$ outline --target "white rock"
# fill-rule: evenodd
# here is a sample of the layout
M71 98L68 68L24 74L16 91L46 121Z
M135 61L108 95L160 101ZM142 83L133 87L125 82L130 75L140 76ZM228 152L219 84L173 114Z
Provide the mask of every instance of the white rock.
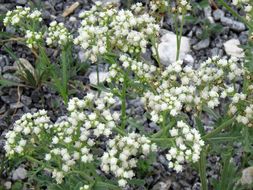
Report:
M12 183L9 181L8 181L4 183L4 186L6 190L7 190L11 189Z
M27 173L26 169L22 168L24 167L20 167L18 168L14 171L12 175L12 179L15 181L16 180L22 180L26 178L27 177Z
M158 51L160 58L162 64L167 65L176 61L177 45L176 34L172 33L174 32L168 32L164 34L161 38L161 42L158 46ZM186 37L183 36L181 39L181 44L180 48L179 59L183 60L185 57L190 51L190 39Z
M253 167L249 167L247 168L242 171L242 175L241 180L240 180L243 185L249 184L249 185L253 183Z
M184 61L187 63L192 65L194 63L194 59L192 55L188 54L186 55L185 56Z
M232 39L227 41L223 44L225 49L226 54L232 56L240 58L244 57L244 53L242 48L239 47L240 43L241 42L237 39Z
M94 85L97 85L97 72L92 72L89 76L90 83ZM103 82L108 78L109 74L108 72L99 72L99 83L102 83Z

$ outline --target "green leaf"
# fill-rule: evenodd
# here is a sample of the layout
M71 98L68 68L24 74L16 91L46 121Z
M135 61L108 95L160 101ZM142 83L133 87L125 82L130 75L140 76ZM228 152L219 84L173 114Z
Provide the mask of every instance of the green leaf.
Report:
M122 189L117 186L113 184L99 181L98 181L94 184L93 189L94 190L120 190Z
M220 178L219 181L218 181L214 184L215 188L216 189L227 190L231 190L235 184L237 180L236 177L237 177L236 170L237 172L237 168L233 161L231 154L231 151L230 153L226 153L222 155L223 165Z
M205 135L205 131L204 126L200 118L199 117L195 117L195 121L197 128L201 135L201 136Z
M137 129L142 133L140 134L145 134L144 126L137 123L137 121L132 118L128 118L130 119L127 119L127 121L130 125L132 127Z
M217 113L213 111L213 110L206 106L204 106L203 109L203 111L207 112L209 114L214 117L215 120L217 120L222 117Z
M133 180L129 180L128 182L130 185L143 186L145 184L145 180L141 179L131 179Z

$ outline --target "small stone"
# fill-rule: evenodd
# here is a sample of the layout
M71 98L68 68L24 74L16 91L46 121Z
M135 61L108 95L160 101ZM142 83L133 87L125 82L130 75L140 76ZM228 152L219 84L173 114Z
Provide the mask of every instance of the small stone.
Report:
M17 180L22 180L26 178L27 177L27 173L26 169L22 168L24 167L20 167L18 168L13 172L12 176L12 180L16 181Z
M108 72L100 72L98 73L99 83L105 82L104 81L108 78L109 74ZM92 72L89 76L90 83L93 85L97 85L97 72Z
M24 105L28 106L31 105L32 101L32 99L30 97L23 95L21 97L21 102L25 104Z
M194 184L192 188L192 190L201 190L201 184L198 182Z
M27 0L16 0L16 3L21 5L25 5L27 2Z
M197 28L196 33L195 31L196 37L201 38L202 34L203 34L203 30L201 28Z
M76 22L77 20L77 18L73 16L72 15L69 19L70 22Z
M78 57L81 62L85 62L87 58L84 52L83 51L79 51L78 53Z
M242 176L240 180L241 184L244 185L249 185L253 184L253 166L252 166L250 167L249 167L243 170L242 172Z
M39 102L41 98L42 97L40 92L38 90L34 90L33 92L32 90L31 97L32 101L35 102Z
M209 38L205 38L207 39L202 40L193 46L194 51L195 50L199 50L204 49L208 47L209 47L210 43L210 39Z
M0 67L7 66L9 65L9 58L8 60L7 56L3 55L0 55Z
M188 64L192 65L194 63L194 59L192 55L188 54L187 54L184 59L184 61Z
M212 10L210 6L208 6L204 8L204 12L205 16L209 21L210 23L214 23L214 22L213 18L211 14Z
M158 46L158 51L160 58L162 64L167 65L176 61L177 47L176 49L177 45L176 34L172 33L173 32L166 31L166 33L162 36L161 41L161 42ZM186 37L183 36L181 39L181 43L179 55L179 59L184 59L187 53L188 54L190 51L190 39Z
M7 190L11 189L12 183L9 181L8 181L4 183L4 186L6 190Z
M224 17L225 14L223 10L219 9L215 10L213 13L213 17L215 21L219 21L222 17Z
M211 49L211 57L217 56L222 57L223 55L223 50L216 47L216 48Z
M239 32L244 31L246 28L244 24L240 22L234 20L230 18L224 17L221 18L221 23L224 25L229 27L233 30Z
M15 103L10 104L10 109L18 109L23 107L25 105L23 103L19 102Z
M104 4L112 3L119 4L120 2L120 0L93 0L93 2L95 2L99 1L103 3Z
M3 78L12 82L16 82L19 83L22 81L20 79L12 74L8 73L4 73L6 74L3 74Z
M239 58L240 58L244 57L244 53L242 48L238 47L240 46L240 41L237 39L233 39L226 41L224 44L225 51L227 55L233 56Z
M17 98L12 96L1 96L1 99L4 103L9 104L13 103L17 101Z
M241 34L240 32L239 39L241 43L242 44L247 44L249 37L248 32L242 32Z
M155 184L151 190L166 190L170 189L172 183L170 179L164 182L159 182Z

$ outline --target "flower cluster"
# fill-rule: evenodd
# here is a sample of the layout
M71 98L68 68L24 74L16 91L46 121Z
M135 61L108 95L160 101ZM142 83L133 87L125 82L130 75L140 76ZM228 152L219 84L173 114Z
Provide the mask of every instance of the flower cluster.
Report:
M236 116L236 120L237 122L249 127L253 127L253 99L252 95L253 91L253 85L249 85L247 89L247 93L242 93L244 92L238 93L236 93L232 96L232 100L229 106L229 114L233 116L235 115Z
M236 6L240 5L244 7L243 8L246 13L246 18L248 21L252 21L253 15L253 5L252 1L248 0L233 0L232 3L232 4Z
M142 82L146 82L151 79L153 78L154 74L157 70L157 67L153 65L132 59L131 57L126 54L122 54L119 59L121 65L116 64L112 64L109 69L109 77L107 78L107 82L115 81L116 82L123 82L124 78L123 80L124 75L123 72L130 72L130 71L134 74L135 80Z
M92 62L96 62L99 55L103 55L108 52L115 50L132 54L138 54L146 51L147 46L151 38L153 38L158 35L159 27L156 23L155 19L146 13L142 14L136 14L128 10L117 10L113 8L102 7L100 2L95 5L88 11L83 12L79 15L82 19L82 26L79 30L79 35L74 41L75 44L79 44L85 51L87 57L89 57ZM138 9L138 5L135 10Z
M164 0L151 0L149 4L149 5L151 12L157 12L155 11L162 12L166 11L166 9L168 6L168 1Z
M37 47L40 41L41 43L43 36L41 32L35 32L28 30L26 30L25 39L26 39L26 43L29 48L37 48Z
M181 13L191 10L191 8L192 8L189 0L176 0L176 6L174 10L180 13Z
M4 147L7 156L8 156L23 155L28 151L29 151L29 147L34 146L36 146L35 141L42 138L41 133L42 132L48 129L50 125L50 120L45 110L42 110L38 112L33 114L28 113L23 115L21 118L14 123L14 128L6 134L6 143ZM37 139L36 139L32 136L36 136ZM31 137L33 138L28 138Z
M111 93L102 93L98 99L95 95L90 93L82 99L74 98L70 100L68 106L69 116L62 120L55 123L51 123L49 118L44 110L38 112L33 114L27 113L19 120L15 122L14 129L6 134L7 141L5 147L7 157L8 156L36 155L36 152L40 158L44 152L44 159L51 167L52 176L58 184L62 183L64 176L73 169L78 166L84 165L89 162L93 161L93 153L91 149L99 143L97 139L101 136L109 137L112 133L112 129L117 125L120 119L120 114L115 111L111 111L110 108L116 101Z
M167 155L166 153L166 157L169 161L169 167L174 169L175 171L180 172L182 171L183 167L182 165L186 162L192 162L194 163L198 161L200 157L200 153L203 146L204 146L204 142L201 138L201 136L199 132L195 129L194 128L190 128L187 124L182 121L177 121L177 126L172 128L169 132L170 132L171 137L175 138L175 146L172 146L169 150Z
M9 11L7 12L6 16L3 21L3 22L5 26L10 25L16 26L22 23L27 22L40 22L42 21L41 12L37 10L31 11L30 7L25 7L17 6L15 10Z
M218 106L221 98L225 98L229 95L231 95L237 90L233 87L236 82L242 79L246 72L242 64L240 63L234 58L228 60L215 57L213 57L202 63L199 68L195 70L189 66L183 66L183 61L178 61L168 66L164 71L153 78L155 85L155 92L150 90L145 93L143 97L143 101L147 109L151 110L151 119L155 122L162 122L163 118L162 117L163 113L168 113L173 116L177 115L184 107L186 111L196 110L194 111L201 111L205 105L212 109Z
M68 31L66 27L65 27L63 23L58 23L55 21L54 21L50 23L50 27L48 28L48 32L46 40L47 45L55 45L64 46L67 42L71 41L73 37L72 36Z
M157 148L155 144L152 144L150 140L146 137L136 133L131 133L126 136L121 136L119 135L109 141L108 146L109 146L109 150L103 154L102 159L101 168L104 172L108 173L112 173L119 179L118 182L119 186L125 187L127 183L127 179L132 179L135 175L133 169L137 166L138 158L146 156L152 152L156 151Z
M85 185L79 188L81 189L78 190L90 190L90 186L89 185Z

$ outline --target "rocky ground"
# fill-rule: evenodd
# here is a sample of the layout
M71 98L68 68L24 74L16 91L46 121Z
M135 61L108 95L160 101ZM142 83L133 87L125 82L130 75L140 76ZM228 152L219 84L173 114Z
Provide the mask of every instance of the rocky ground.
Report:
M246 26L243 23L239 22L223 9L215 9L208 5L204 10L196 10L195 14L198 14L198 19L194 24L189 23L184 27L180 57L185 63L193 65L197 67L199 63L214 55L225 56L236 56L240 58L243 54L242 49L238 46L246 44L248 38ZM64 114L65 110L64 105L61 101L58 94L49 87L44 86L40 89L35 89L19 86L20 87L0 88L0 161L3 156L4 135L12 125L13 122L23 114L29 112L33 112L42 108L49 110L49 114L53 120ZM157 190L165 190L169 189L176 190L196 190L200 189L200 184L197 172L193 170L187 169L182 174L176 174L167 168L167 162L164 156L159 156L158 161L155 165L156 170L156 174L147 179L150 189ZM89 9L93 0L70 0L66 1L60 0L47 0L45 1L33 1L36 3L41 4L43 17L48 23L53 20L64 22L69 29L74 33L79 26L79 20L78 16L79 12L85 9ZM161 59L164 64L175 61L176 49L176 38L173 32L172 19L165 17L163 24L163 29L161 32L161 41L159 48ZM19 82L21 80L15 76L14 60L4 51L2 46L0 53L0 73L3 78ZM8 175L4 170L0 175L0 180L6 189L10 189L13 183L17 180L25 180L27 172L22 165ZM87 84L96 82L95 68L91 67L86 73L76 77L84 86L73 95L82 97L86 90ZM25 6L29 4L27 0L0 0L0 15L12 9L17 5ZM17 56L28 60L32 62L31 53L20 44L14 43L12 47ZM219 166L217 163L218 159L216 156L208 158L209 166L208 176L215 178L218 176ZM129 112L141 115L145 112L138 100L133 100L128 102ZM79 2L79 5L72 14L66 17L62 16L64 10L75 2ZM74 56L83 61L83 52L77 49ZM149 131L157 127L153 123L149 123L144 119L143 123L149 126ZM106 75L106 66L100 66L101 78ZM11 33L16 32L11 28L4 29ZM49 53L54 54L53 50L49 50ZM0 23L0 28L4 26Z

